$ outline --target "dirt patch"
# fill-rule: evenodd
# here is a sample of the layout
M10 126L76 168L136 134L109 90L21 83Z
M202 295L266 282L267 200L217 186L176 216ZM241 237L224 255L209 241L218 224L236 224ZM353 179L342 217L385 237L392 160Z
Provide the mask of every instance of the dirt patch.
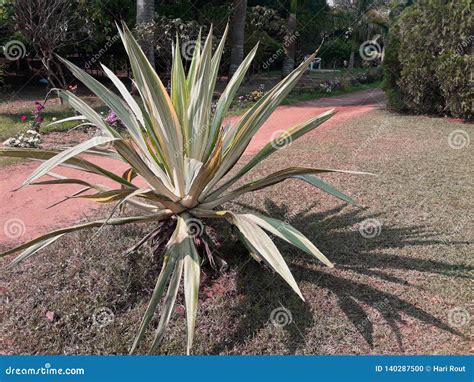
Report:
M42 149L54 149L62 147L67 147L72 146L91 138L94 133L92 130L87 131L79 129L74 129L67 132L51 132L42 136L43 140L41 146Z

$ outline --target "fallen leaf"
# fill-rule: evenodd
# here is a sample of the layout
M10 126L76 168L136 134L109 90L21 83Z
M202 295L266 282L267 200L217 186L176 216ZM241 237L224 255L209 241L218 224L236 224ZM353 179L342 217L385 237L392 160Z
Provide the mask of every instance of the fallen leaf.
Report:
M47 321L53 322L55 318L55 313L51 311L47 311L46 314L46 318L49 320Z

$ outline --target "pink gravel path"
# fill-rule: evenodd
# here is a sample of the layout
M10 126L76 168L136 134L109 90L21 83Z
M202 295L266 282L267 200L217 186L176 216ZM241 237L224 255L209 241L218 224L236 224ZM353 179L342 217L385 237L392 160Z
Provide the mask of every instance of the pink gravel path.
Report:
M73 223L86 216L99 206L93 202L79 199L67 201L55 207L48 209L49 206L61 200L78 190L81 186L69 185L47 186L30 186L15 192L11 192L20 186L27 177L38 166L37 162L27 162L0 168L0 228L0 245L8 247L33 238L54 229ZM320 99L289 106L280 106L258 132L247 149L246 154L253 154L266 144L277 130L285 130L300 122L308 119L333 107L337 107L338 113L310 135L318 134L319 129L336 128L344 128L344 122L384 104L384 96L380 88L341 96ZM115 172L122 172L126 169L122 163L104 158L94 158L97 164ZM70 169L61 168L54 171L58 173L73 178L77 171ZM96 181L100 178L100 183L112 186L113 182L107 183L100 177L94 175L87 175L85 180ZM229 121L234 121L239 117L230 117Z

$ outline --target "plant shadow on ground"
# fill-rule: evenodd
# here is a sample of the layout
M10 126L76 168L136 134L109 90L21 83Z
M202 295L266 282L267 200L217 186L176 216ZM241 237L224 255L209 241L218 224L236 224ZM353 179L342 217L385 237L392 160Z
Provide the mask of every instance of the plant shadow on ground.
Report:
M428 246L436 244L450 245L454 243L437 240L434 232L425 226L393 227L383 227L378 236L370 239L364 237L357 231L347 229L355 224L359 224L367 219L376 219L380 214L367 215L363 209L348 208L341 206L323 212L290 214L286 204L278 206L267 198L265 208L257 211L289 223L308 237L323 253L330 254L329 258L336 267L334 272L316 263L300 253L295 254L290 246L281 241L278 245L284 255L297 282L300 286L306 282L326 290L327 297L332 294L336 297L338 306L371 348L374 346L374 329L373 320L362 305L370 306L387 323L394 334L400 351L404 351L403 338L399 325L403 323L402 313L424 323L458 336L464 335L445 322L422 309L390 292L379 289L366 283L350 280L335 274L339 271L350 271L357 274L414 288L408 281L390 274L389 270L415 271L441 275L468 278L472 267L390 254L383 251L408 246ZM305 331L315 324L310 304L304 302L277 276L270 271L262 272L261 267L254 261L246 261L248 255L238 258L237 289L245 298L235 309L235 314L246 313L228 339L215 345L211 353L219 353L225 351L227 346L254 336L271 321L272 313L275 309L275 302L289 311L289 317L280 317L284 321L284 329L289 335L289 340L286 344L290 353L294 353L305 340ZM261 304L266 301L273 302L273 305ZM250 206L243 204L239 205L245 209ZM276 317L276 326L281 325ZM313 209L313 204L307 211Z

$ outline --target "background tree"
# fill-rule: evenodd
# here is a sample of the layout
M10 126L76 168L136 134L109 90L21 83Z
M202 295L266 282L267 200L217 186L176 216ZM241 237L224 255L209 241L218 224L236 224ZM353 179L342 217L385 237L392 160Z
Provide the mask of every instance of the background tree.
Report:
M244 53L245 31L245 22L247 10L247 0L233 0L233 12L231 34L231 52L229 72L229 76L233 75L239 66L243 59Z
M62 68L54 55L57 51L66 46L79 43L82 39L79 32L79 22L80 18L76 6L76 2L69 0L17 0L15 3L15 18L19 28L29 40L47 72L49 85L53 87L65 88L67 84Z
M145 24L152 23L154 19L155 7L154 0L137 0L137 6L136 25L137 27L142 26ZM148 43L148 41L142 38L139 42L153 67L155 66L154 48L152 44Z
M365 41L373 39L376 34L382 36L386 34L388 30L389 16L390 9L388 5L391 0L340 0L334 14L347 25L347 29L350 34L351 48L349 59L348 68L353 70L356 59L356 54L359 50L361 44Z
M297 22L296 15L298 3L297 0L291 0L288 18L287 34L284 40L284 56L282 68L282 77L284 77L290 73L294 68L295 63L296 43Z
M274 54L282 49L282 42L286 34L287 20L280 16L279 12L272 8L258 5L253 7L248 7L246 19L245 51L250 51L259 42L259 49L257 50L251 72L255 72L259 70L280 69L283 58L281 54Z

